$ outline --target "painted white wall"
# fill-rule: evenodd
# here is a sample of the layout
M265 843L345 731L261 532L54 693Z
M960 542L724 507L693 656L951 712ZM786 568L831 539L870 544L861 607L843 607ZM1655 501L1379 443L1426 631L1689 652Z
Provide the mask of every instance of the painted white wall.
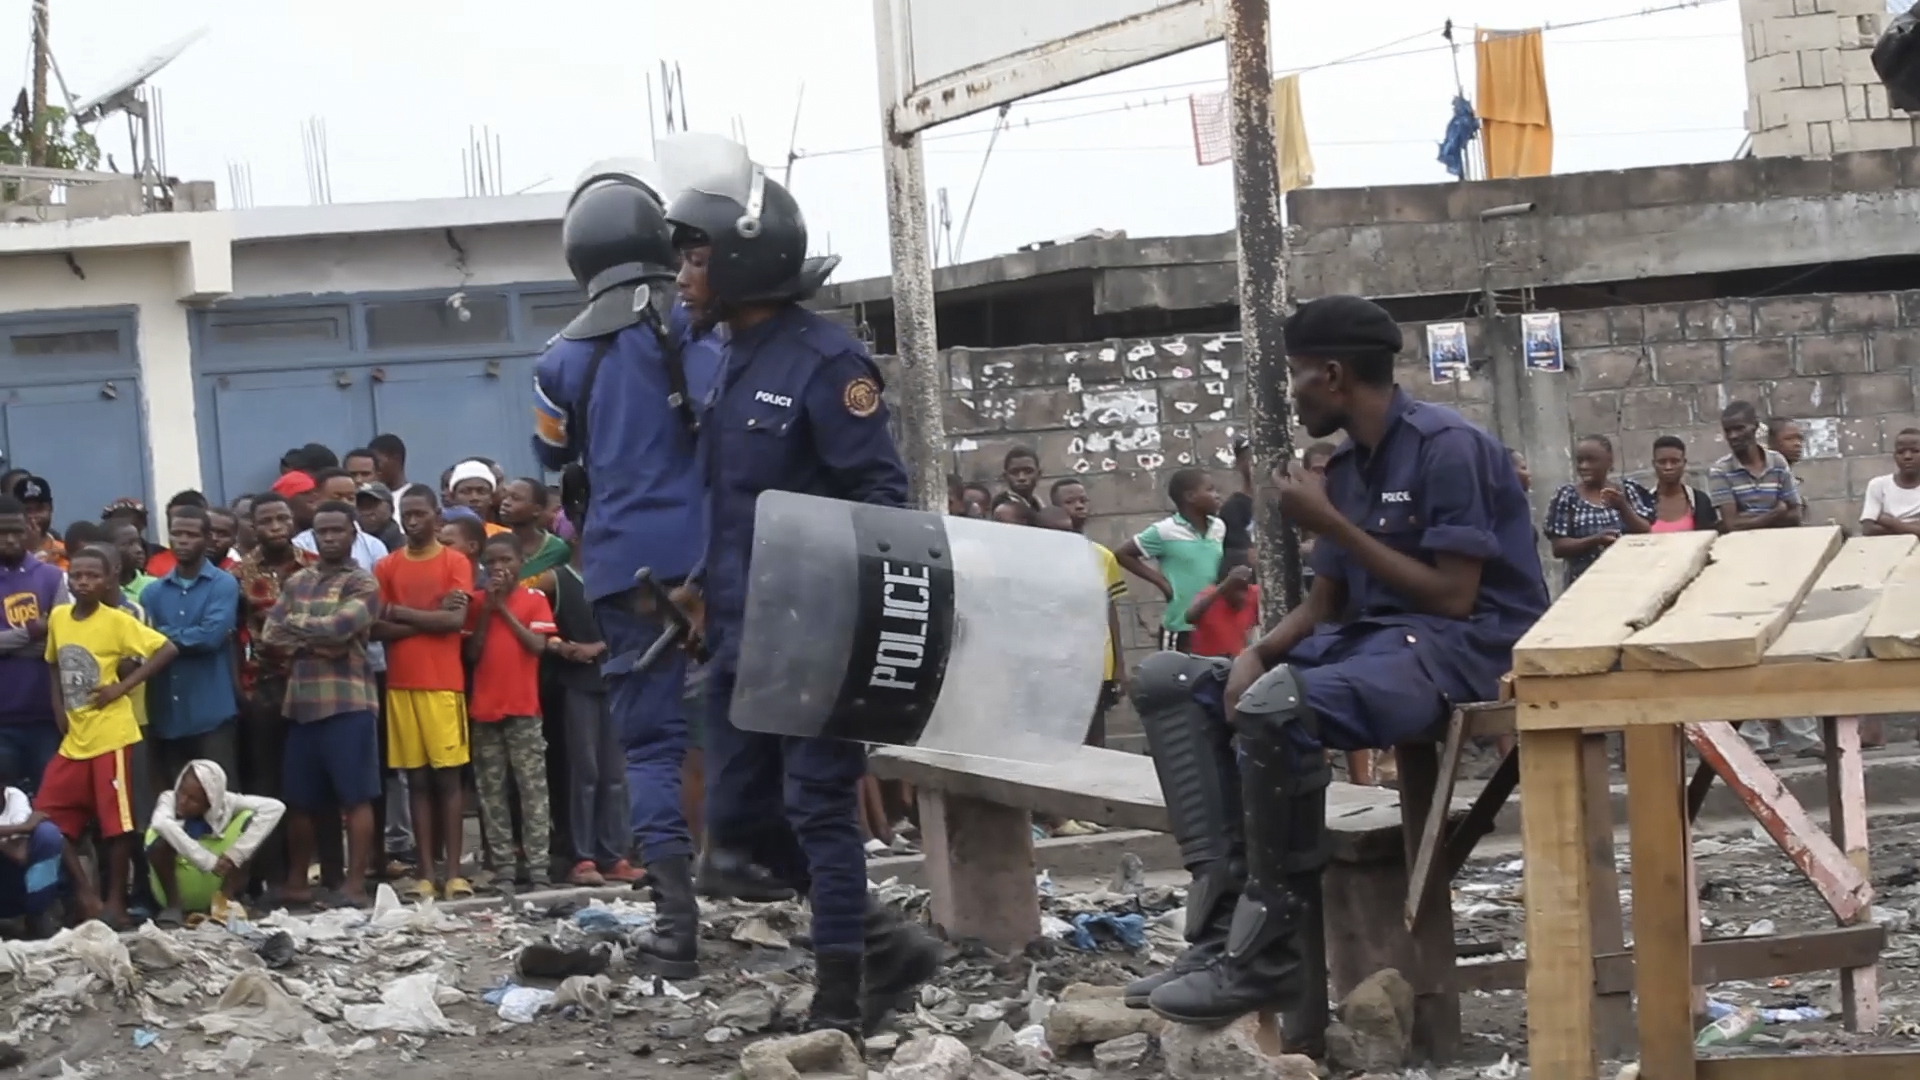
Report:
M453 229L459 252L449 244L443 231L354 235L236 242L233 247L233 298L296 297L325 294L446 288L451 291L470 286L517 284L571 280L560 252L560 228L557 222Z
M0 226L0 314L111 307L135 309L142 409L153 485L147 497L202 486L189 324L191 310L226 297L303 297L317 294L416 290L570 280L559 251L559 220L565 197L539 196L143 215ZM68 252L86 273L84 280L71 273ZM446 242L450 228L464 256Z

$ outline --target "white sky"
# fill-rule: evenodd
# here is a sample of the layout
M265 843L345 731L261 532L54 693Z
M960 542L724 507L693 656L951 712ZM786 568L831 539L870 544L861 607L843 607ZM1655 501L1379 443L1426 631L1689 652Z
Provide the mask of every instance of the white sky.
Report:
M740 123L757 158L784 163L800 85L805 84L792 185L808 216L815 248L845 255L839 281L886 272L887 244L870 0L708 0L668 5L652 0L203 0L52 0L52 42L71 90L84 99L153 50L204 23L212 32L153 81L164 90L169 170L182 178L215 180L228 206L228 162L250 164L256 205L307 202L300 124L315 115L327 123L334 202L459 196L469 125L488 125L502 140L505 190L560 190L592 159L645 152L649 132L646 79L663 57L681 64L693 128L725 132ZM1737 0L1704 0L1697 9L1640 16L1631 13L1672 0L1374 0L1365 4L1273 0L1275 71L1307 67L1368 50L1406 54L1308 71L1301 88L1321 188L1446 181L1434 152L1447 120L1456 77L1438 30L1449 14L1466 43L1475 24L1505 29L1628 16L1547 33L1546 59L1560 173L1730 158L1742 141L1745 93ZM1225 231L1232 223L1230 165L1196 166L1186 94L1224 87L1224 51L1216 45L1017 105L985 171L962 258L980 258L1031 242L1104 226L1143 236ZM988 114L936 129L927 149L929 196L946 187L956 230L981 169ZM7 0L0 50L27 73L29 0ZM99 132L103 147L128 167L124 121L113 118ZM1473 90L1471 47L1461 49L1460 78Z

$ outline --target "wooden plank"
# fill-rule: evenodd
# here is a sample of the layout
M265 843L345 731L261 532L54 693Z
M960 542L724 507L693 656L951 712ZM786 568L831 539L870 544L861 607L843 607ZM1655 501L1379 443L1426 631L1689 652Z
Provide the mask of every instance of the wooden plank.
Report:
M1661 1080L1682 1080L1693 1075L1694 1054L1691 991L1694 981L1691 969L1692 942L1687 891L1686 856L1689 832L1684 810L1679 732L1654 728L1635 728L1625 733L1625 744L1632 871L1635 986L1638 1007L1640 1060L1643 1074Z
M1407 858L1411 868L1404 912L1405 923L1411 931L1418 925L1422 905L1431 894L1439 903L1449 903L1450 889L1444 886L1435 890L1433 879L1445 837L1448 815L1429 812L1432 805L1450 806L1452 802L1463 741L1469 721L1466 710L1457 708L1452 711L1436 774L1426 805L1420 807L1419 820L1409 825L1406 817L1413 806L1411 799L1413 790L1404 771L1404 754L1401 786L1403 827L1409 846Z
M1797 798L1728 723L1716 722L1686 727L1686 735L1703 760L1711 764L1789 859L1810 881L1843 925L1869 909L1874 892L1868 876L1849 861L1832 839L1812 821Z
M1414 1048L1426 1061L1445 1062L1459 1058L1461 1034L1460 1001L1452 986L1451 972L1456 960L1450 881L1427 879L1423 904L1407 903L1408 910L1421 909L1421 916L1408 920L1411 965L1401 970L1415 991ZM1444 761L1434 743L1403 744L1396 747L1402 803L1403 858L1400 863L1402 889L1411 890L1411 875L1403 868L1416 863L1415 857L1429 831L1426 824L1444 820L1452 785L1442 782L1445 771L1457 766L1457 741L1452 759ZM1463 727L1457 712L1450 728ZM1437 848L1439 829L1432 830Z
M1866 633L1887 582L1894 569L1920 546L1920 537L1903 534L1848 539L1794 613L1784 631L1766 651L1762 662L1775 663L1809 660L1831 661L1864 657Z
M1583 734L1582 760L1585 779L1585 836L1592 903L1592 943L1596 956L1623 951L1626 943L1615 854L1608 735L1601 733ZM1594 1008L1596 1051L1603 1060L1630 1057L1635 1043L1635 1018L1632 997L1628 990L1606 991L1596 987Z
M1850 1051L1839 1054L1746 1056L1702 1059L1697 1064L1697 1080L1909 1080L1920 1075L1920 1052L1875 1053Z
M1729 938L1704 941L1692 947L1692 976L1702 987L1732 981L1755 981L1772 977L1875 964L1885 941L1885 929L1868 923L1860 926L1757 938ZM1514 959L1456 966L1453 985L1462 992L1524 989L1526 977L1526 960ZM1632 953L1622 951L1598 955L1595 959L1595 992L1601 994L1630 992L1634 986L1635 968Z
M1560 1080L1597 1080L1593 1004L1594 957L1591 940L1591 889L1583 823L1585 804L1580 732L1574 731L1522 733L1520 754L1526 938L1528 961L1526 991L1531 1073Z
M1630 636L1621 647L1622 669L1667 671L1733 668L1758 664L1842 543L1843 535L1836 526L1743 531L1722 536L1712 547L1710 563L1655 622Z
M1566 675L1600 673L1613 669L1624 641L1654 620L1706 566L1716 535L1712 531L1622 536L1551 606L1515 647L1513 661L1515 675Z
M1509 749L1492 775L1486 783L1466 814L1448 833L1445 850L1443 879L1450 882L1469 861L1479 841L1492 832L1499 814L1518 785L1520 773L1517 749Z
M1886 660L1920 659L1920 550L1916 550L1900 563L1889 576L1882 590L1880 603L1870 620L1865 634L1867 649L1873 657Z
M1857 715L1910 712L1920 694L1920 661L1860 660L1825 663L1780 664L1718 670L1657 672L1637 671L1558 678L1517 679L1518 709L1516 720L1520 730L1593 729L1779 718L1784 716Z
M1865 880L1871 880L1863 767L1861 756L1861 719L1855 716L1824 719L1824 742L1829 800L1829 820L1834 842ZM1876 963L1841 967L1839 971L1843 1022L1849 1031L1869 1034L1877 1029L1880 1013ZM1854 925L1871 922L1871 906L1857 913L1848 923Z

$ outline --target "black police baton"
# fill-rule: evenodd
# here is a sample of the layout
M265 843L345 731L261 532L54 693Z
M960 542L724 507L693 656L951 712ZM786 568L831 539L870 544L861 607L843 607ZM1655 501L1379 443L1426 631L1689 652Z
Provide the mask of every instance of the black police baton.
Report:
M690 616L672 597L668 588L647 568L642 568L635 575L636 587L640 593L638 606L643 614L649 612L658 615L666 625L661 633L636 661L633 669L636 673L648 671L668 650L676 647L693 633L693 625Z

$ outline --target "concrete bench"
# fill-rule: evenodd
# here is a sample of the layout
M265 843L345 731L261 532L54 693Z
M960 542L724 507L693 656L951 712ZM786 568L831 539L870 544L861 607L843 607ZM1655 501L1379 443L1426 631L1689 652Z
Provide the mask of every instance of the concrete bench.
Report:
M1046 764L971 758L907 748L877 749L868 762L874 775L915 785L934 921L952 938L974 938L1004 952L1017 952L1041 934L1031 829L1032 813L1123 828L1168 831L1168 822L1153 762L1143 755L1091 747L1073 747ZM1453 1056L1460 1037L1451 904L1430 902L1412 930L1404 914L1410 855L1426 818L1425 807L1404 813L1398 791L1334 782L1327 791L1331 859L1323 879L1327 967L1336 1000L1381 967L1397 967L1417 991L1415 1043L1438 1061ZM1289 1043L1311 1048L1325 1025L1327 1002L1320 1001L1289 1020ZM1449 819L1464 819L1467 805L1451 805Z

